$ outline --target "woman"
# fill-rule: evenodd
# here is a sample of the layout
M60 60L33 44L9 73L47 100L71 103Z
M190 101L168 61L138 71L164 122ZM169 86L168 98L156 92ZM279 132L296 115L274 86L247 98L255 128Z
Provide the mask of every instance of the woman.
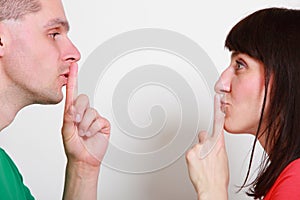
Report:
M300 77L300 10L295 10L280 8L268 8L253 13L235 25L226 38L225 46L232 52L230 65L222 74L215 88L216 92L222 95L220 109L225 113L224 126L225 130L232 133L249 133L255 135L255 140L253 147L247 174L242 188L247 186L246 184L251 166L255 145L258 140L265 151L257 178L253 181L247 194L255 199L275 200L290 199L300 199ZM215 130L215 134L221 134L216 145L210 154L202 160L198 155L207 139L204 132L199 134L200 143L195 145L186 155L190 177L198 195L198 199L227 199L228 179L229 181L228 161L224 143L223 130ZM219 116L215 121L215 125L224 123Z

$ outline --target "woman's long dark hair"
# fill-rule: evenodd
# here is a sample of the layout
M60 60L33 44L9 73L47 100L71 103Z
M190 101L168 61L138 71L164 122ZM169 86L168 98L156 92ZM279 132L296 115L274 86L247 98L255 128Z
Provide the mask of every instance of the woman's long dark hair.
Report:
M250 15L235 25L229 33L226 39L225 45L229 50L247 54L263 63L265 70L265 95L259 124L252 150L248 172L242 188L246 186L252 162L255 145L259 137L264 136L265 140L265 149L269 155L264 154L257 178L251 184L252 186L246 194L257 199L263 198L271 188L280 174L287 165L296 159L300 157L300 10L296 10L281 8L267 8L256 12ZM263 118L266 119L267 126L263 131L261 127ZM269 101L268 108L265 103Z

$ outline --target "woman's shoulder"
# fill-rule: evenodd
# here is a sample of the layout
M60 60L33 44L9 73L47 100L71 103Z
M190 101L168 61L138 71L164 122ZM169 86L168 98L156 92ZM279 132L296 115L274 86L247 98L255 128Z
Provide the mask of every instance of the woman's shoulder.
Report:
M292 179L296 179L297 177L297 182L299 182L300 184L300 178L299 180L300 174L300 158L299 158L295 160L290 163L282 172L278 178L279 181L284 181L280 179L284 179L289 178Z
M298 158L290 163L281 173L268 193L264 199L266 200L269 199L275 200L284 199L289 199L291 200L296 199L300 199L300 189L299 191L300 185L300 158Z

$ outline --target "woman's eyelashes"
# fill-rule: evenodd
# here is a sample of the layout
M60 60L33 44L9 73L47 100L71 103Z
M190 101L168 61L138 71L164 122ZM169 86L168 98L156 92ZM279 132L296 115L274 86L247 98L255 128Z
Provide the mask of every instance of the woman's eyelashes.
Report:
M236 63L235 69L238 71L243 69L247 67L247 66L244 62L240 60L237 60L235 61Z

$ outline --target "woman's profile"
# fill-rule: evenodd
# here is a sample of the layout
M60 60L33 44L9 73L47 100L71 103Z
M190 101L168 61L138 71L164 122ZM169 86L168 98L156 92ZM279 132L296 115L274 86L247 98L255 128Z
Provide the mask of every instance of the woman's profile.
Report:
M268 8L254 12L236 24L231 30L226 38L225 45L231 53L231 62L222 74L215 87L216 93L221 94L220 109L225 113L224 124L224 129L231 133L248 133L255 136L248 172L241 188L249 186L247 194L255 199L290 199L300 199L300 77L300 10L281 8ZM199 152L206 139L205 133L199 133L199 142L186 155L190 177L199 199L228 199L228 184L229 178L228 161L222 132L217 144L211 153L205 159L200 159ZM265 151L256 179L248 185L248 180L255 147L258 140Z

